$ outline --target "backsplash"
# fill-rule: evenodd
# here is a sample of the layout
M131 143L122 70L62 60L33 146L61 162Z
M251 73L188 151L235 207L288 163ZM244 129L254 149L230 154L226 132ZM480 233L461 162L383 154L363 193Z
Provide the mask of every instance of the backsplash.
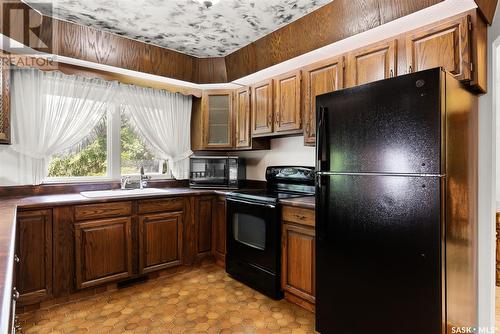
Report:
M265 181L265 171L267 166L278 165L309 166L315 166L315 148L304 146L303 141L304 140L303 136L298 136L294 137L288 137L272 139L271 142L271 150L261 151L241 152L237 155L246 159L246 175L247 179Z

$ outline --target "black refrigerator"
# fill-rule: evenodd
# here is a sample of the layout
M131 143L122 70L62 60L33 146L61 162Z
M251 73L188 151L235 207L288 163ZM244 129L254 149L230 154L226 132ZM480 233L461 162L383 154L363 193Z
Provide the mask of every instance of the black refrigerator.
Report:
M476 326L477 312L476 276L477 222L477 98L466 87L440 68L436 68L317 96L316 261L316 331L325 334L451 334L453 327Z

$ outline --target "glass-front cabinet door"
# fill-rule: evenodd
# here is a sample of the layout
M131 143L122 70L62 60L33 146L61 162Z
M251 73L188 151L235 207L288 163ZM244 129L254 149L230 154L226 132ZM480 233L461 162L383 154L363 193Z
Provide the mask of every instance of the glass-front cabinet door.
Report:
M202 102L202 108L204 120L203 134L204 144L205 148L233 148L233 122L232 99L232 92L227 90L212 90L203 93Z

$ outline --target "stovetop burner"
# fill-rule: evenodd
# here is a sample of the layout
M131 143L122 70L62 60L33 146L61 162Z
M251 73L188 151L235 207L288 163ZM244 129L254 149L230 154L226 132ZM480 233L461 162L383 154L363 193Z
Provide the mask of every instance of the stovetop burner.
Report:
M268 167L266 171L267 189L258 189L235 191L227 194L228 198L240 199L263 202L275 203L282 199L309 196L314 195L314 168L310 167Z
M260 201L273 202L277 202L278 200L290 198L301 197L309 195L313 195L314 194L295 193L279 192L279 191L263 189L256 190L245 190L232 192L227 194L227 196L234 198L248 199Z

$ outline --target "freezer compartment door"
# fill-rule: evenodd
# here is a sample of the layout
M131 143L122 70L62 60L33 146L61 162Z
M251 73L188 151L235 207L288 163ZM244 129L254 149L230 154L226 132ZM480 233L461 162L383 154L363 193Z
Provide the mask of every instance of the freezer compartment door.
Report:
M441 177L367 176L343 176L322 176L318 182L317 196L316 249L316 330L321 333L350 334L382 333L387 334L441 334L442 307L441 300L441 226L440 209Z
M318 97L317 126L318 132L317 145L320 171L329 172L370 172L391 173L444 174L441 170L441 110L440 69L433 69L331 93Z

